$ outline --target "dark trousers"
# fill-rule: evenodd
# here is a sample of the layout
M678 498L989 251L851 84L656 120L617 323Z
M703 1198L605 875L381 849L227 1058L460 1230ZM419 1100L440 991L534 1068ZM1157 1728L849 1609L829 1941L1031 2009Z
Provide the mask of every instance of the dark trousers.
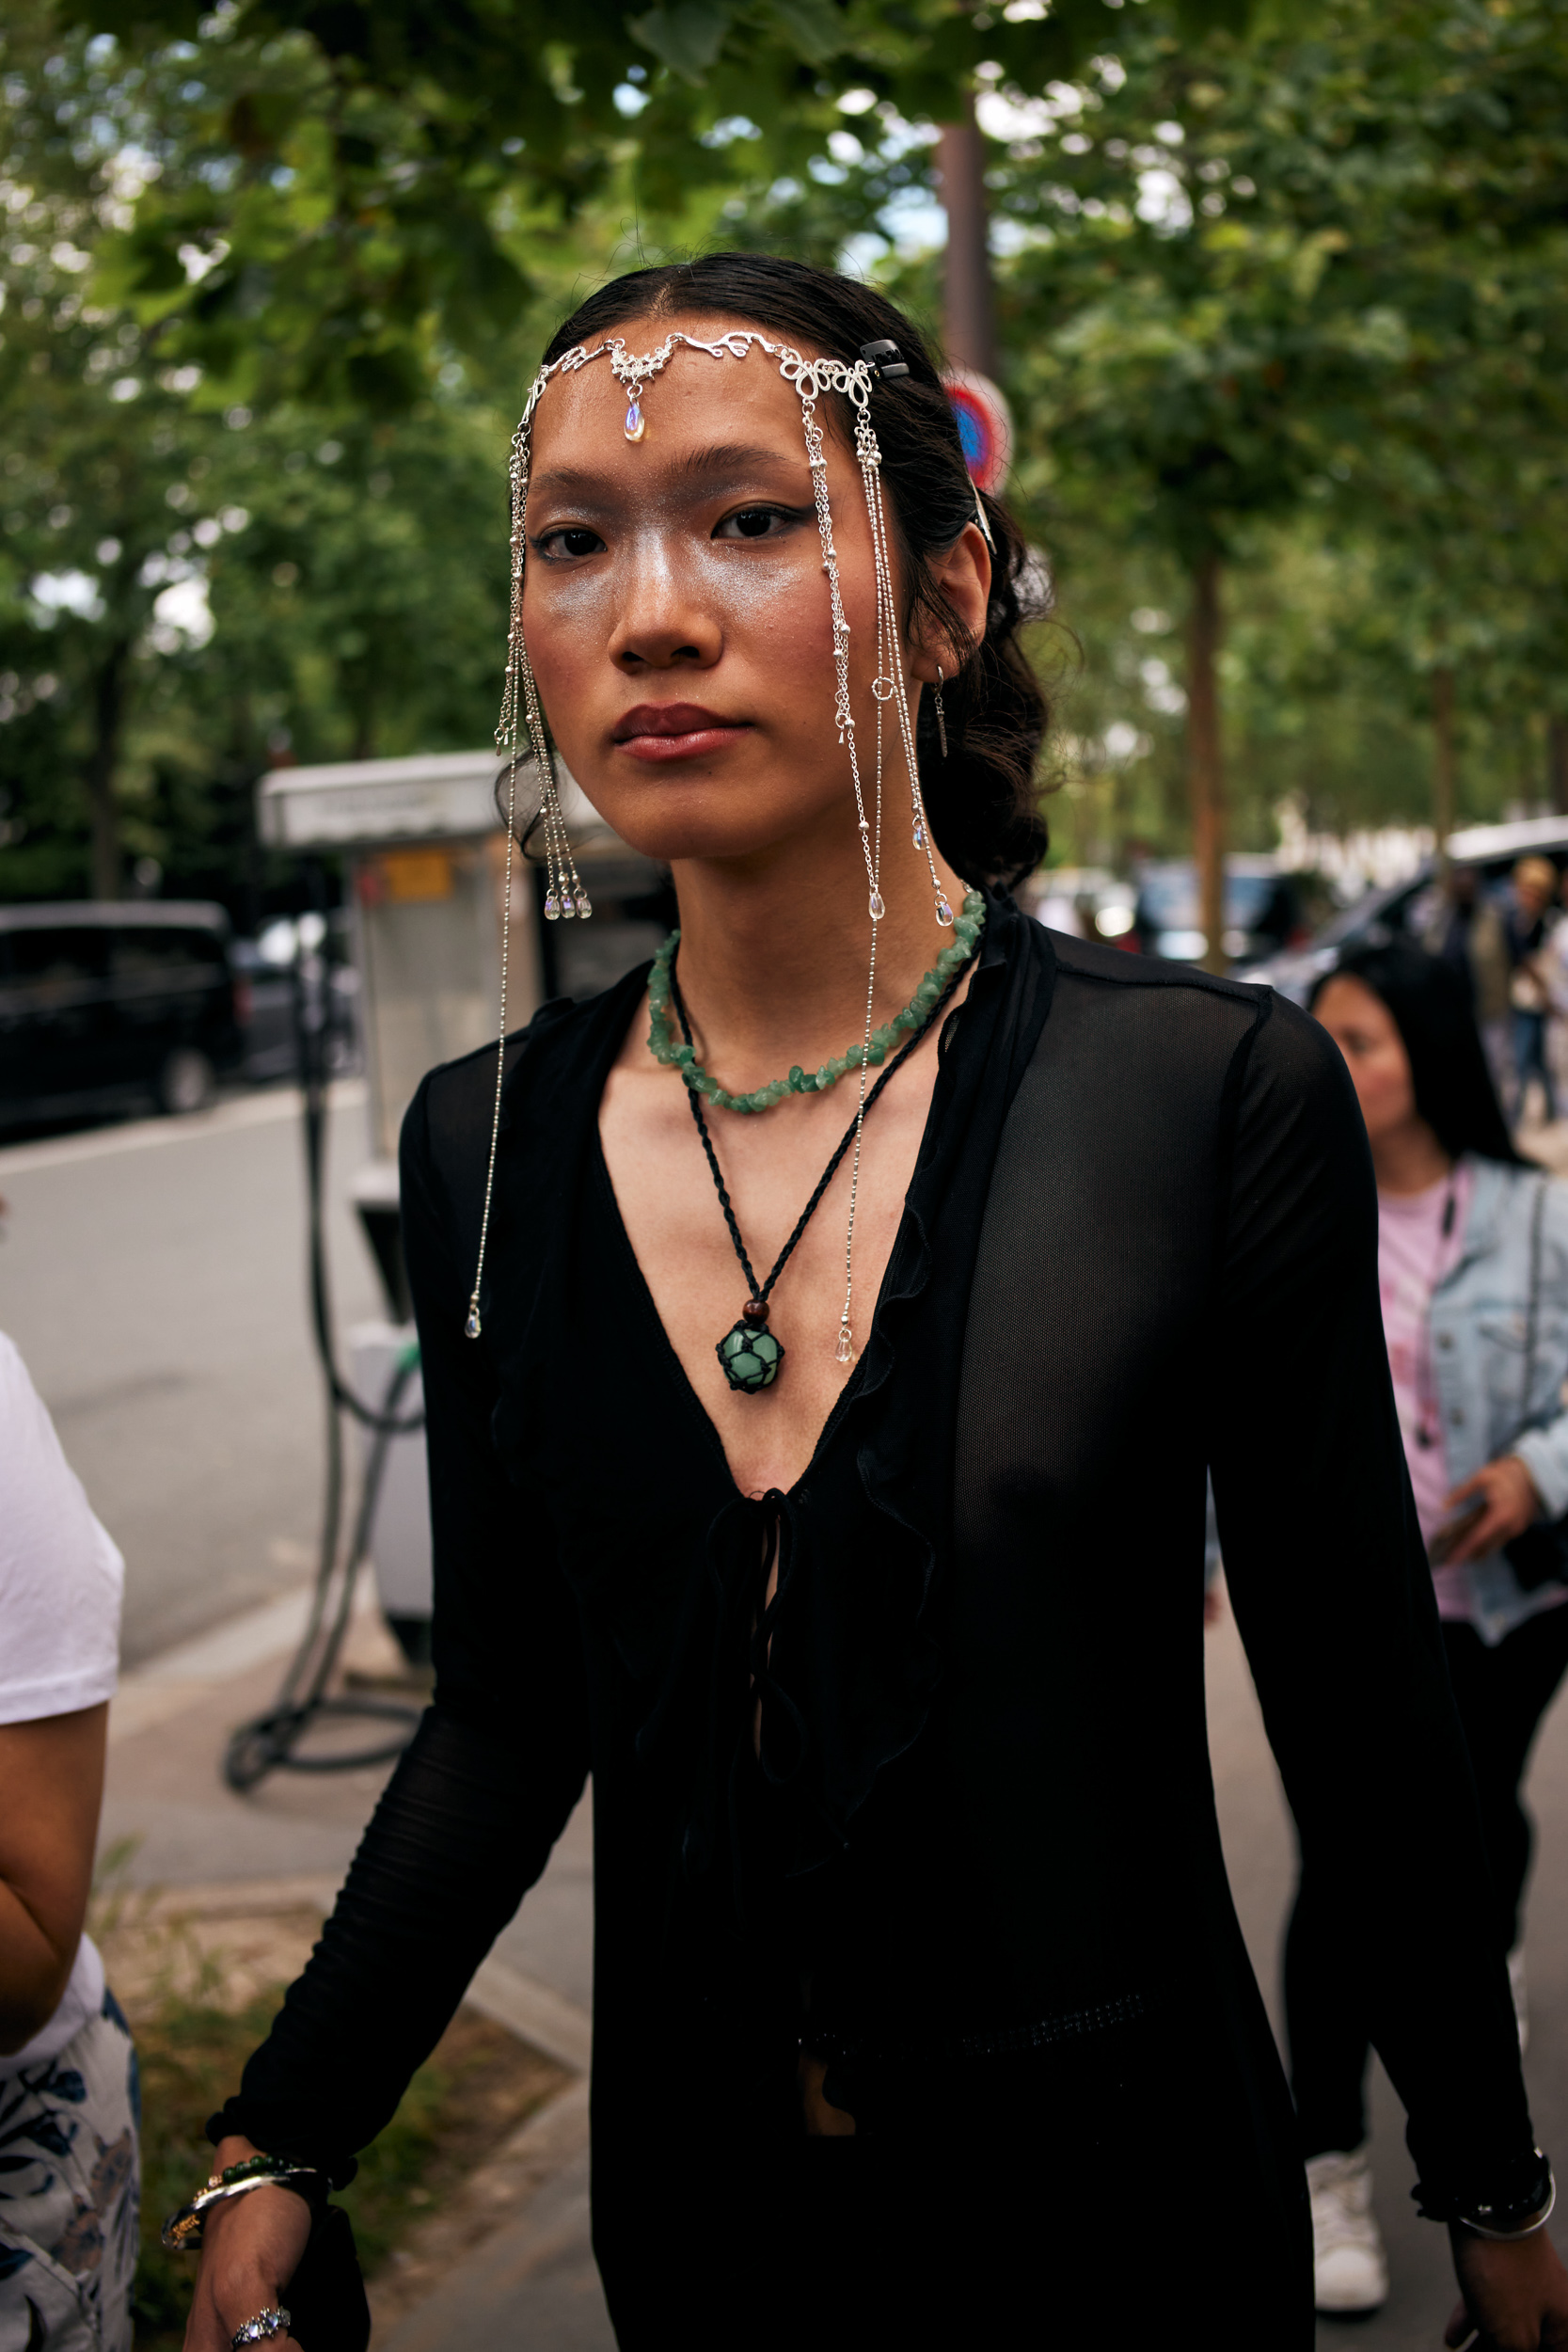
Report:
M1513 1016L1513 1044L1517 1092L1515 1116L1523 1114L1527 1089L1531 1077L1539 1078L1544 1096L1544 1116L1547 1121L1555 1121L1557 1113L1552 1077L1545 1059L1546 1018L1544 1014L1515 1009Z
M1445 1622L1443 1631L1452 1686L1472 1758L1493 1883L1495 1933L1499 1955L1509 1952L1519 1939L1519 1910L1530 1857L1533 1831L1520 1798L1520 1787L1537 1728L1568 1667L1568 1604L1543 1612L1489 1649L1468 1624ZM1364 2083L1370 2042L1356 1921L1311 1871L1304 1869L1286 1939L1284 1990L1292 2087L1304 2156L1359 2147L1366 2135Z

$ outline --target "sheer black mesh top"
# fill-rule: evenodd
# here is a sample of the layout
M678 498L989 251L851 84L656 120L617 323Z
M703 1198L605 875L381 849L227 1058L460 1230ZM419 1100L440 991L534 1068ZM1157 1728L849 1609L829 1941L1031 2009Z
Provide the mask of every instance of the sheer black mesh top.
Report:
M1225 1883L1207 1757L1201 1603L1206 1471L1212 1470L1229 1589L1302 1841L1340 1893L1417 2158L1429 2181L1481 2181L1530 2142L1503 1958L1485 1945L1480 1833L1393 1410L1376 1294L1375 1196L1359 1113L1337 1050L1314 1023L1267 992L1050 935L995 898L968 1002L945 1023L928 1127L868 1342L805 1475L788 1494L744 1500L660 1327L622 1227L597 1143L597 1102L645 976L583 1006L550 1005L511 1046L482 1340L463 1336L483 1194L494 1062L483 1053L430 1073L404 1131L402 1213L423 1355L436 1575L436 1698L379 1807L324 1939L217 2125L350 2171L544 1862L591 1772L595 1809L595 2241L623 2343L657 2342L697 2208L778 2245L757 2169L799 2142L800 2054L821 2056L864 2150L926 2147L932 2167L1059 2162L1053 2195L1109 2196L1107 2167L1180 2124L1289 2279L1272 2344L1312 2342L1289 2103ZM778 1560L778 1599L758 1640L766 1566ZM763 1692L761 1756L750 1733L752 1677Z

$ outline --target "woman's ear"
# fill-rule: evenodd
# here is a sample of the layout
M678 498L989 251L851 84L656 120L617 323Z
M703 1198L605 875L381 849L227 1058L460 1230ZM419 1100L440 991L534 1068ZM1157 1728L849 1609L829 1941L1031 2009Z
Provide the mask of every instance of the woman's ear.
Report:
M979 642L985 631L992 566L991 552L977 524L969 524L947 552L928 564L937 596L948 607L973 642ZM912 675L927 683L935 683L939 666L950 680L961 665L958 645L948 637L931 612L922 609L915 614L911 654Z

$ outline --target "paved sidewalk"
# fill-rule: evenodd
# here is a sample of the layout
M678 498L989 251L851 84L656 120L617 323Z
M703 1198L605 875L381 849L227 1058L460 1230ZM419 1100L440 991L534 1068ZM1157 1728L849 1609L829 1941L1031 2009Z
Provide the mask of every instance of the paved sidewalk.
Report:
M1211 1748L1230 1879L1253 1961L1278 2032L1279 1954L1294 1873L1293 1836L1234 1624L1228 1614L1209 1638ZM1568 2163L1568 1705L1559 1704L1547 1719L1531 1770L1528 1799L1538 1825L1538 1844L1528 1912L1527 1960L1530 1981L1531 2037L1525 2070L1539 2140ZM1436 2352L1456 2297L1445 2231L1418 2217L1409 2195L1416 2172L1403 2143L1403 2113L1380 2066L1374 2064L1371 2106L1376 2209L1388 2249L1391 2277L1390 2302L1370 2320L1318 2321L1318 2352ZM1195 2261L1204 2258L1202 2186L1195 2196ZM1567 2227L1553 2230L1560 2248L1568 2250Z
M270 1698L299 1605L296 1597L212 1635L130 1678L114 1713L104 1837L140 1836L132 1876L220 1905L225 1882L291 1881L302 1902L325 1906L386 1774L378 1770L321 1778L279 1774L245 1800L232 1796L220 1782L217 1763L228 1729ZM376 2341L376 2351L613 2352L588 2237L586 2086L582 2082L525 2125L473 2187L502 2219ZM1238 1910L1271 2010L1276 2011L1279 1944L1294 1870L1291 1828L1233 1622L1228 1616L1209 1637L1211 1740L1221 1819ZM475 2003L574 2071L585 2068L592 1980L591 1819L587 1799L574 1816L546 1871L474 1985ZM1527 1937L1533 2027L1527 2069L1542 2144L1568 2153L1568 1710L1560 1706L1547 1722L1532 1774L1531 1798L1541 1832ZM1415 2217L1401 2110L1379 2069L1372 2096L1378 2209L1388 2242L1393 2285L1388 2308L1370 2322L1319 2324L1318 2352L1435 2352L1454 2296L1444 2233ZM1195 2268L1205 2259L1205 2202L1202 2185L1195 2187ZM373 1651L373 1629L358 1633L364 1655Z
M101 1851L135 1841L124 1876L135 1887L156 1888L216 1931L237 1965L261 1983L292 1969L308 1944L300 1924L327 1910L390 1767L322 1775L278 1772L243 1799L223 1784L219 1765L229 1731L267 1706L305 1616L305 1595L295 1593L187 1644L127 1676L111 1712L109 1771ZM578 2076L577 2083L524 2125L462 2193L468 2235L493 2214L503 2217L436 2280L421 2302L375 2333L376 2352L447 2352L447 2346L529 2347L531 2352L614 2352L588 2239L587 2095L592 1986L592 1821L586 1796L563 1834L545 1875L474 1980L469 2002ZM366 1672L395 1666L396 1655L370 1611L357 1620L348 1654Z

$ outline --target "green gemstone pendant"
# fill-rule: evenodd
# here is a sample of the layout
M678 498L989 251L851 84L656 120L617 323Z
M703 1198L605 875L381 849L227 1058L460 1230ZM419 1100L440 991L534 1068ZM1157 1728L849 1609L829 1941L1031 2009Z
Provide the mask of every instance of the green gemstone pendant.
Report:
M757 1320L741 1320L717 1344L716 1353L730 1387L740 1392L756 1393L771 1386L779 1375L785 1353L782 1341Z

